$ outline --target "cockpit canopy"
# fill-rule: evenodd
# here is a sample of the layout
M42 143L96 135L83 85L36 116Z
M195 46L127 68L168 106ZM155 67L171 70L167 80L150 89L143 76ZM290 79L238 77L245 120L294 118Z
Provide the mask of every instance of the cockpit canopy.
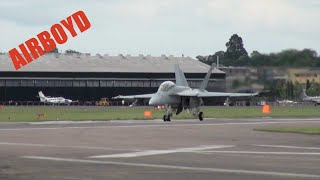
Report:
M176 84L171 81L166 81L164 82L160 85L160 86L158 90L158 92L167 92L168 91L175 86L175 85Z

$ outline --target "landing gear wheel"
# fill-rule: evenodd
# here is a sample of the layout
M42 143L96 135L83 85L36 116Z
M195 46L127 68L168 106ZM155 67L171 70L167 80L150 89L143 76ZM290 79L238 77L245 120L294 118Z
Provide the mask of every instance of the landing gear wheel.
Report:
M163 118L163 119L166 123L167 120L168 122L171 121L171 117L169 116L164 115Z
M203 121L204 117L204 116L203 112L200 112L198 116L199 120L202 121Z
M171 117L169 116L168 115L166 120L169 122L171 121Z

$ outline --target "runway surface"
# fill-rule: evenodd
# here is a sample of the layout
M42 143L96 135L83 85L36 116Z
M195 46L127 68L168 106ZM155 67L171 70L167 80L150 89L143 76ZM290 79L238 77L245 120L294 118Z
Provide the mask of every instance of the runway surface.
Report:
M276 133L253 131L255 127L280 126L309 127L320 126L320 119L286 119L262 118L260 119L208 119L203 122L195 120L174 120L170 122L163 122L159 120L136 121L86 122L54 122L32 123L0 123L0 179L72 179L81 179L85 180L98 179L160 179L284 179L320 179L320 136L284 133Z

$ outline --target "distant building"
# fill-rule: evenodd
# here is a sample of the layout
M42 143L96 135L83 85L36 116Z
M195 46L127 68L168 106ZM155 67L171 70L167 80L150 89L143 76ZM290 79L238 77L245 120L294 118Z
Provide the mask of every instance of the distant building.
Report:
M227 91L237 92L256 91L263 89L263 85L261 85L257 84L258 78L258 70L257 68L249 67L220 67L219 69L226 73L226 87Z
M306 83L309 79L309 82L320 83L320 69L316 69L302 68L293 68L288 70L289 78L293 83L306 84Z
M104 97L110 98L119 95L125 95L151 93L155 92L160 84L164 81L169 80L174 81L174 64L179 64L186 76L191 87L195 88L200 86L202 80L210 67L207 65L189 57L178 57L162 55L161 57L146 56L142 55L137 56L125 55L112 56L106 55L100 55L92 56L89 54L47 54L34 61L17 71L15 70L8 54L0 55L0 101L37 101L37 91L43 91L46 95L55 96L62 96L70 99L84 101L94 101ZM221 91L225 91L225 73L217 69L214 69L208 86L208 90Z

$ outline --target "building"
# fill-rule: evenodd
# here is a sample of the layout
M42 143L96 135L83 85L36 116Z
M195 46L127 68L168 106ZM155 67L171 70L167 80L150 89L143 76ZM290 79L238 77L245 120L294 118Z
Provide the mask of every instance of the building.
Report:
M257 72L257 68L247 67L225 67L223 66L219 68L219 69L226 73L226 87L227 91L234 92L250 92L258 90L253 87L253 85L255 85L258 80Z
M8 54L0 55L0 67L1 71L0 78L0 101L38 101L37 92L41 90L45 95L56 96L62 96L70 99L82 101L94 101L103 97L110 98L119 95L143 94L155 92L162 82L168 80L174 81L174 64L179 64L186 76L191 87L195 88L200 86L201 82L208 70L210 66L188 57L184 57L164 56L158 57L139 55L140 56L120 55L116 56L102 55L91 56L90 54L47 54L32 62L17 71L14 68L11 59ZM215 69L212 73L210 81L208 85L208 90L225 91L225 73L219 70Z
M288 74L290 81L294 83L305 84L306 84L308 80L311 83L320 83L320 69L312 68L313 69L307 68L290 68L292 69L288 69Z

